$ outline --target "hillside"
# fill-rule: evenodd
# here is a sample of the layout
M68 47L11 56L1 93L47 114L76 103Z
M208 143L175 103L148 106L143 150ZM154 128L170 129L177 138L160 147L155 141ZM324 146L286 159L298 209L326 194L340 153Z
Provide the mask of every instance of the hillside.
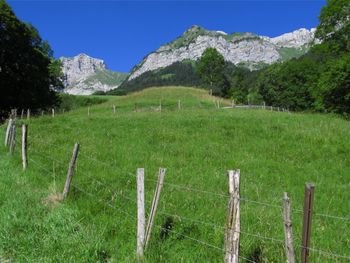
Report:
M310 251L310 262L347 262L350 244L349 212L350 208L349 176L350 172L350 131L348 122L332 115L283 113L264 110L222 109L215 108L216 97L210 97L205 90L189 88L173 87L169 88L153 88L121 97L104 97L109 101L89 108L82 108L52 117L48 115L23 121L29 124L29 170L22 172L19 143L13 156L8 155L2 143L0 147L0 261L23 262L136 262L136 168L145 167L146 217L149 210L156 184L158 167L167 168L164 184L149 248L145 255L145 262L222 262L225 219L227 207L227 183L226 170L231 169L241 169L241 258L257 262L285 262L283 243L284 238L282 218L282 193L287 191L291 199L293 212L292 216L297 258L299 260L304 184L309 181L316 184L311 246L317 250ZM57 202L57 195L62 191L74 142L80 142L81 148L70 194L64 203ZM5 126L0 127L0 137L4 138ZM230 101L221 101L222 105L229 105ZM115 115L112 109L113 104L117 107ZM344 257L331 256L327 253L337 254ZM178 110L179 99L182 106Z

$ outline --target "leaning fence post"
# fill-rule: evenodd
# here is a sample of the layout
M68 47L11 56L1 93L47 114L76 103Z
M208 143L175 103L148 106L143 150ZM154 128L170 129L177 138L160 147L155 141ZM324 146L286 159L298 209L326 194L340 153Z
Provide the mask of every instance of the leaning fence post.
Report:
M229 198L227 218L225 236L225 257L224 259L225 263L238 263L239 255L240 231L240 170L228 170L228 188Z
M303 222L302 239L302 243L301 248L302 246L301 255L301 263L307 263L308 261L311 232L312 214L313 207L314 191L315 185L312 183L308 183L305 185L304 204L304 211Z
M5 136L5 146L9 146L10 133L11 133L13 119L11 117L8 122L7 128Z
M295 263L295 255L294 250L293 235L292 228L291 213L291 209L290 200L286 192L285 191L283 198L283 215L284 223L285 243L285 249L287 261L287 263Z
M143 256L143 252L145 233L145 219L144 188L144 168L138 168L137 171L137 223L137 254L139 261L141 261Z
M150 239L152 229L154 221L160 196L161 191L163 184L165 174L166 170L165 168L160 168L159 170L159 174L157 184L152 203L151 209L146 228L145 237L144 249L146 249L149 241Z
M66 181L65 184L62 196L62 200L64 200L67 196L68 195L72 179L74 172L74 170L78 155L80 146L78 143L75 143L71 160L69 164Z
M16 140L16 126L14 121L12 124L10 136L10 153L13 154L15 150Z
M27 170L26 169L28 165L27 154L27 143L28 125L26 124L22 124L22 160L23 170Z

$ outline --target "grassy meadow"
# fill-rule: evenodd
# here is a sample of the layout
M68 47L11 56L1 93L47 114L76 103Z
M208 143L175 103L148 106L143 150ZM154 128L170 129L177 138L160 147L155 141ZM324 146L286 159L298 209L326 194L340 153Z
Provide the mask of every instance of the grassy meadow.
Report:
M241 169L241 262L285 262L282 214L282 195L286 190L291 198L293 227L296 255L299 262L304 186L306 182L315 182L314 218L312 228L311 247L330 253L346 256L350 256L350 126L348 121L332 115L273 112L266 110L232 109L216 109L214 103L217 98L209 96L205 90L174 87L170 88L153 88L121 97L106 97L106 102L90 107L90 117L85 107L51 117L49 115L22 121L29 124L29 169L22 172L19 142L12 157L1 142L0 151L0 262L136 262L136 168L145 167L145 192L147 217L155 188L159 167L166 167L167 171L149 247L145 253L144 262L223 262L224 230L228 200L226 170L231 169ZM81 147L71 190L67 200L62 203L57 201L58 194L62 192L73 147L75 142L79 142ZM327 255L318 251L310 251L310 262L349 262L349 259ZM4 138L6 126L0 126L0 138ZM161 100L162 112L157 108ZM115 115L112 109L114 104L117 108ZM20 128L16 138L20 141ZM181 110L177 109L181 99ZM223 100L222 105L231 103ZM324 216L331 215L339 218Z

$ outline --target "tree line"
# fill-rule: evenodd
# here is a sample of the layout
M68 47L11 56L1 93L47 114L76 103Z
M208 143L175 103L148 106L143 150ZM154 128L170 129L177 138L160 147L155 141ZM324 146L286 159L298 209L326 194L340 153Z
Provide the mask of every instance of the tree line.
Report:
M0 121L7 117L8 113L12 108L23 109L29 108L33 111L46 108L59 103L59 99L57 95L56 91L62 89L63 85L61 80L62 74L60 62L53 58L53 52L47 41L42 40L37 30L30 24L21 22L16 16L10 7L4 0L0 0Z

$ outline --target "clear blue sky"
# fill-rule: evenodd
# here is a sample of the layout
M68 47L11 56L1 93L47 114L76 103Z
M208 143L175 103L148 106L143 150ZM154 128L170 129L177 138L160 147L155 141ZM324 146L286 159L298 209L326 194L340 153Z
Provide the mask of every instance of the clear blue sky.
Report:
M196 24L211 30L221 30L228 33L237 32L251 32L272 37L304 27L308 29L317 26L319 13L326 0L310 0L306 1L298 0L291 1L283 0L266 1L260 0L232 1L168 1L164 0L152 1L70 1L66 0L56 1L45 0L33 1L22 0L20 1L8 1L16 14L21 20L32 23L39 31L42 37L48 40L54 52L55 57L76 55L80 53L85 53L91 56L103 59L109 68L116 71L127 72L150 52L156 50L159 46L172 40L179 36L189 27Z

